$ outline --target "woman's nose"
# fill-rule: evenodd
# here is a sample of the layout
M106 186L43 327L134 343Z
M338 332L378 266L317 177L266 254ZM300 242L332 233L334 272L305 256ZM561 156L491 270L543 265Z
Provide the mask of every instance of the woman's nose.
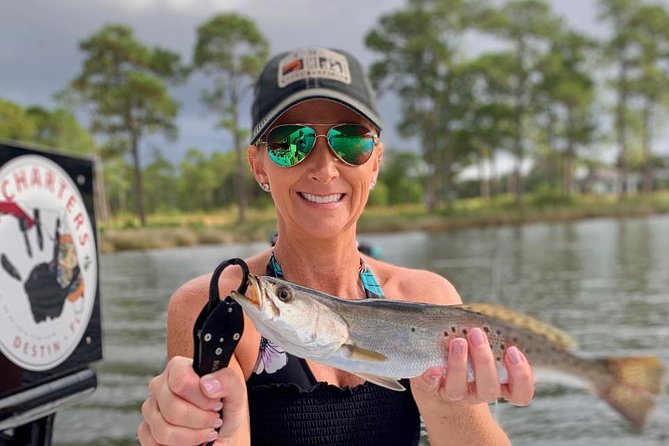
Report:
M309 174L311 178L322 183L327 183L339 176L338 165L339 161L330 148L325 135L319 135L316 140L313 152L310 157Z

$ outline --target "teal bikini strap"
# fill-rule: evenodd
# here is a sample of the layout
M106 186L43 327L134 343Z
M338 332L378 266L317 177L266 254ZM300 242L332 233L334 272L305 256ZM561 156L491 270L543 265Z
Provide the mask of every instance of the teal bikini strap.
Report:
M383 297L384 295L383 291L370 267L361 259L360 264L359 276L368 298ZM273 251L270 257L270 264L276 278L283 278L282 268L276 260Z
M283 274L282 269L278 262L276 261L273 250L271 253L270 259L270 263L272 270L273 274L276 278L283 279Z
M367 298L378 297L383 297L384 295L383 291L378 282L373 272L369 266L361 259L360 262L360 270L359 275L363 286L366 292Z

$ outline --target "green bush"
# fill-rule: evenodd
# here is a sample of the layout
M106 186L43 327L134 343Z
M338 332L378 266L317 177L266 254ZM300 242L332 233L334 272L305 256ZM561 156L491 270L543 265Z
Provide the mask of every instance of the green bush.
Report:
M252 199L249 205L252 208L261 210L265 210L273 208L274 204L270 194L263 194L253 199Z
M374 188L370 193L367 205L374 206L384 206L388 205L389 193L388 188L384 182L379 181Z
M571 204L573 201L570 196L566 195L547 184L543 183L537 187L537 189L529 195L529 204L542 208L552 206Z
M398 183L397 191L393 191L392 197L389 197L389 203L394 204L412 203L414 204L423 202L424 189L421 183L417 181L413 181L405 179Z
M120 226L122 229L135 229L141 227L140 222L138 218L134 216L128 215L123 217L121 221Z

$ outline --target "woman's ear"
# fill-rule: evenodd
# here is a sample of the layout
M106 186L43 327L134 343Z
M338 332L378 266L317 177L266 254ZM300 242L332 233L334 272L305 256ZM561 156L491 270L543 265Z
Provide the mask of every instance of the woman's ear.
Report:
M376 183L379 173L383 156L384 148L383 142L379 141L374 151L373 158L373 182Z
M249 145L247 148L247 159L250 166L253 174L256 180L260 184L267 183L268 181L267 176L265 172L264 165L264 159L262 155L262 151L258 149L256 145Z

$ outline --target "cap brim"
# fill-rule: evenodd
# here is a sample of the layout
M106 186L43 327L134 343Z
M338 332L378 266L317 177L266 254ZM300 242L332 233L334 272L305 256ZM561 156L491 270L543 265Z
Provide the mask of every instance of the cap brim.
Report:
M276 106L265 116L261 122L254 127L251 137L251 144L255 144L260 136L287 110L298 103L308 99L330 99L338 102L352 109L369 121L380 131L381 129L381 120L377 113L372 110L360 101L346 94L334 90L321 88L310 88L310 89L299 91L287 97Z

